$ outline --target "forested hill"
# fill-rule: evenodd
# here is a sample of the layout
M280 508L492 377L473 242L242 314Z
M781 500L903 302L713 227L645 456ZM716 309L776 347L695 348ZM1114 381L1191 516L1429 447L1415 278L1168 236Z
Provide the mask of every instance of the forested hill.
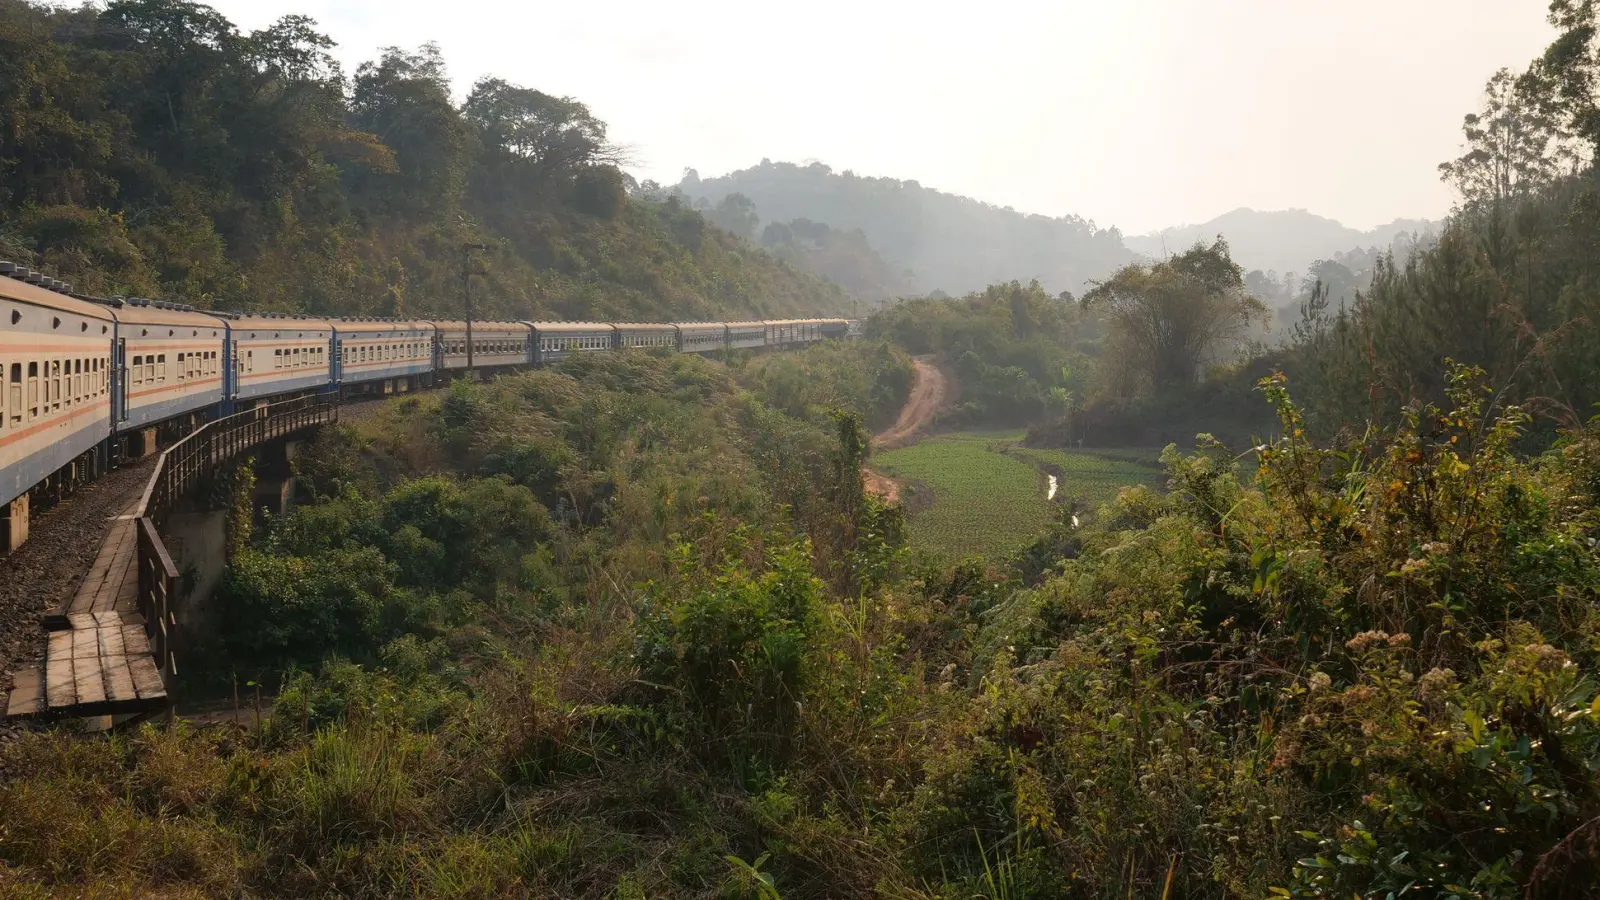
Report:
M453 102L444 60L429 46L414 54L392 49L352 73L343 73L327 53L333 45L308 18L289 17L262 31L244 34L212 9L182 0L122 0L65 10L22 0L0 0L0 255L40 266L93 292L142 294L216 307L294 310L328 314L454 314L460 310L463 245L482 242L479 315L668 319L848 310L845 292L723 232L678 202L653 203L633 195L602 123L581 103L491 79L473 85L463 106Z
M1319 261L1335 259L1338 255L1375 248L1388 249L1398 238L1437 232L1440 223L1424 220L1400 219L1364 232L1302 209L1267 211L1239 208L1200 224L1173 227L1149 234L1124 237L1130 249L1155 259L1183 252L1198 242L1208 242L1220 235L1227 240L1234 260L1247 270L1275 271L1280 274L1303 273Z
M803 166L765 160L758 166L705 180L691 170L676 188L686 196L715 208L731 195L740 194L752 201L761 224L806 219L845 231L860 230L875 251L894 268L908 271L917 292L963 293L982 289L990 284L1037 278L1050 292L1082 292L1088 281L1102 278L1134 259L1115 228L1102 229L1081 218L1030 215L925 187L914 181L859 176L849 171L837 173L821 162Z

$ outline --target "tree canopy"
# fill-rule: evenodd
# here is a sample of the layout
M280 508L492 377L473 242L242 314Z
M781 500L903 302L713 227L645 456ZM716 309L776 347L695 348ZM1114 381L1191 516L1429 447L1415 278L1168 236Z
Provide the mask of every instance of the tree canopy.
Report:
M747 247L683 204L629 196L619 148L584 103L490 77L477 83L459 107L439 48L390 48L346 74L329 54L334 43L306 16L288 16L261 30L244 33L214 9L190 0L120 0L68 9L27 0L0 3L0 255L47 269L91 292L166 297L199 305L337 314L460 315L459 247L468 242L490 245L478 306L484 315L669 319L838 312L851 306L843 290Z
M1124 367L1127 375L1148 389L1184 388L1195 384L1206 362L1218 360L1243 334L1252 321L1265 317L1266 307L1246 291L1241 270L1230 258L1226 242L1219 237L1211 246L1198 245L1180 255L1156 263L1127 265L1085 295L1084 304L1105 316L1109 330L1108 357Z

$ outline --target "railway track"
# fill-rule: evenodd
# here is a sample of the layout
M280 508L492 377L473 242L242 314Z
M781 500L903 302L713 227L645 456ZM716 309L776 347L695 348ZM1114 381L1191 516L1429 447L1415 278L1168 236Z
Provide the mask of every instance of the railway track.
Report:
M71 596L96 557L118 511L125 509L143 490L157 460L153 457L123 466L86 485L42 514L32 523L30 539L13 553L0 558L0 698L11 690L11 673L35 666L43 659L47 641L40 618ZM9 727L0 722L0 732Z

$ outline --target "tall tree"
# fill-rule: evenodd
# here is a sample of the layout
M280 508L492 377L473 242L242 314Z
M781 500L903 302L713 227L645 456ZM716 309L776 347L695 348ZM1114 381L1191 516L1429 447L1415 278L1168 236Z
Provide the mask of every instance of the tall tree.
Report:
M1542 110L1556 121L1564 135L1582 144L1589 158L1595 158L1600 147L1600 72L1600 28L1595 0L1551 0L1547 19L1560 33L1522 77L1520 87L1528 96L1536 98Z
M605 124L594 117L586 105L570 97L556 97L533 89L517 86L498 78L484 78L475 85L463 108L463 113L468 122L476 127L484 149L529 162L541 176L547 179L559 174L569 174L584 166L616 162L618 153L608 142Z
M1559 172L1556 152L1560 146L1557 122L1531 92L1535 81L1514 76L1509 69L1502 68L1487 81L1483 111L1465 115L1463 127L1466 143L1464 154L1439 166L1441 177L1456 187L1467 205L1499 206L1525 196L1551 182Z
M358 178L358 187L371 189L384 205L397 212L441 214L458 205L466 171L468 132L451 101L445 65L437 45L429 43L413 54L397 48L387 48L378 62L361 65L352 85L350 121L356 128L374 134L393 151L399 169L395 175L372 175Z
M1183 254L1158 263L1127 265L1087 293L1083 302L1105 318L1109 331L1108 358L1119 360L1140 389L1179 388L1195 384L1205 363L1227 351L1245 332L1251 322L1266 315L1264 304L1246 292L1240 267L1231 260L1226 242L1220 236L1211 246L1199 244Z

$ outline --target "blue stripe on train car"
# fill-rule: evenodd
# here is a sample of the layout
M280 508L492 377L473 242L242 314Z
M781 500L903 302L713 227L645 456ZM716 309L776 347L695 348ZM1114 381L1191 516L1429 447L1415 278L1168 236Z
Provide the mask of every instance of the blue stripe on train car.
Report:
M282 376L243 380L236 395L239 400L324 388L329 384L329 374L321 367L314 367L301 374L289 377Z
M133 430L185 414L203 411L212 411L220 404L222 397L220 384L215 388L189 396L151 403L134 400L130 401L127 419L119 424L119 431Z
M434 372L434 367L429 359L423 358L396 362L394 365L363 367L361 363L341 366L342 379L344 383L358 383Z
M110 430L109 412L43 449L20 459L11 465L0 469L0 503L6 503L28 491L75 458L94 448L109 436Z

